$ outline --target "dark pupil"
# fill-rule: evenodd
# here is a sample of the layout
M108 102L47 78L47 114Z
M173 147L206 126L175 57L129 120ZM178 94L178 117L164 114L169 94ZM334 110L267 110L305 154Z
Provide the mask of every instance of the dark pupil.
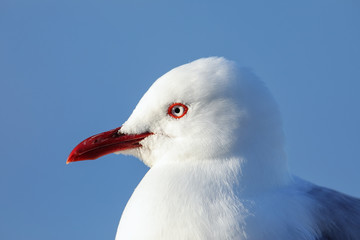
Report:
M180 107L179 109L178 107L174 109L175 114L176 113L180 113Z

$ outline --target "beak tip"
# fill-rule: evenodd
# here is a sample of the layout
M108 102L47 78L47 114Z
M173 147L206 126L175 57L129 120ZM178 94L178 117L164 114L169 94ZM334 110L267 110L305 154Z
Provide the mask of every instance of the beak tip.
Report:
M73 157L72 159L72 155L71 155L67 158L66 162L66 166L67 165L72 162L74 162Z

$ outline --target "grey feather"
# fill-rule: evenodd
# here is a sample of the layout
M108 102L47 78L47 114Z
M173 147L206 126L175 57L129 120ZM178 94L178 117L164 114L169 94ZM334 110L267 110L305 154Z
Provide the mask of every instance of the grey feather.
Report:
M329 189L317 186L313 186L307 193L309 197L315 201L315 219L319 233L317 240L360 240L360 199L355 198Z

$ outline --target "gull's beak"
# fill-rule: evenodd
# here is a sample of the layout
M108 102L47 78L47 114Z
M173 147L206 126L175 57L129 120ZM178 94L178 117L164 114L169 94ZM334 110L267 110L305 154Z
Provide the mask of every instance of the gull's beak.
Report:
M68 158L66 163L67 163L85 160L93 160L105 155L108 154L124 150L136 148L141 147L140 141L153 133L147 132L140 134L132 134L130 135L119 133L120 127L118 128L105 132L92 136L86 139L80 143L73 149Z

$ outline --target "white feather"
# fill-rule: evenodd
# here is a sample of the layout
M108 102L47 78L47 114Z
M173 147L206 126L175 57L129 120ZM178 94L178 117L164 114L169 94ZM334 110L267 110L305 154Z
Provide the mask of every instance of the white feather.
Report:
M132 114L121 129L121 133L134 134L148 131L155 133L141 142L143 147L125 152L140 158L150 169L134 192L125 209L118 228L117 239L255 239L314 239L321 234L319 229L315 227L314 210L312 200L303 194L310 185L299 179L294 180L289 173L284 148L284 139L281 120L277 105L266 87L250 71L238 68L234 63L223 58L212 57L198 60L173 69L158 79L142 98ZM189 108L184 118L176 119L168 115L167 110L172 103L183 103Z

